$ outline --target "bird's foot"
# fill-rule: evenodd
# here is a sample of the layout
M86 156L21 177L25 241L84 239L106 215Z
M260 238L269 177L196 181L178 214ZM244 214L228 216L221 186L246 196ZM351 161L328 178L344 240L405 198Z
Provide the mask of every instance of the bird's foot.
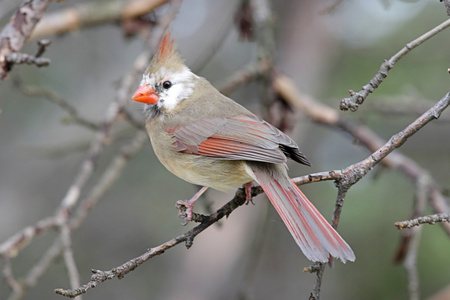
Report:
M194 205L195 201L190 201L191 199L189 200L178 200L176 203L175 207L179 210L178 212L178 216L183 219L186 220L181 224L184 226L192 220L193 212Z
M244 188L246 196L246 205L248 205L250 203L254 204L252 200L253 200L252 197L251 188L252 190L252 182L247 182L249 183L244 184Z
M206 191L208 187L202 187L191 199L187 200L178 200L176 203L175 207L179 210L178 215L181 218L185 220L186 221L181 224L184 226L192 220L193 216L193 211L194 205L198 198Z

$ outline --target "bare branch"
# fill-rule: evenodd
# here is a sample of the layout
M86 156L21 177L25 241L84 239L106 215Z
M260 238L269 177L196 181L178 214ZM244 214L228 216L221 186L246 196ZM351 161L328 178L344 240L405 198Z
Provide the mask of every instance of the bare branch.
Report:
M29 226L25 228L1 244L0 245L0 256L7 257L12 257L16 256L21 249L29 244L32 240L35 237L51 228L54 228L56 225L56 220L52 217L48 217L39 221L33 226Z
M388 75L388 71L393 68L395 64L404 56L427 40L450 26L450 19L449 19L409 43L403 48L388 60L386 60L382 63L380 68L378 72L369 82L369 83L363 86L361 91L357 92L350 90L350 97L342 99L340 105L340 110L347 110L356 111L359 105L363 103L367 96L375 90L383 81Z
M63 253L64 261L66 266L70 284L72 288L74 288L80 285L80 281L78 269L76 265L72 248L71 243L72 245L71 238L71 231L66 221L61 227L61 232L60 236L62 243L63 249Z
M394 223L394 224L398 229L411 228L415 226L418 226L422 224L429 224L433 225L437 222L450 222L450 214L446 213L442 213L440 214L436 214L415 218L417 219L407 220L403 221Z
M5 79L13 64L11 62L13 56L20 52L25 42L29 37L34 28L41 18L50 2L50 0L25 0L16 12L11 18L9 23L4 28L0 34L0 80Z
M53 243L47 250L39 259L36 263L28 272L24 278L21 282L22 286L22 294L28 289L36 285L39 278L44 275L45 272L55 260L57 258L60 256L63 249L62 240L58 238L53 241ZM22 298L21 293L11 295L10 299L18 299Z
M50 59L46 58L38 57L34 56L24 53L8 53L6 57L7 62L10 67L9 66L10 69L13 64L22 64L35 65L38 67L48 66L51 62Z
M128 2L118 1L110 1L88 2L46 15L33 32L30 39L35 39L54 34L61 34L77 30L81 28L106 23L116 22L126 19L131 19L148 13L160 6L168 2L168 0L133 0Z
M316 280L313 287L313 291L311 293L309 297L309 300L319 300L320 298L320 294L322 281L325 268L325 264L321 263L317 263L302 271L307 272L312 272L316 273Z
M352 185L360 179L370 170L383 159L395 149L399 148L409 138L431 121L437 119L443 111L447 108L450 103L450 92L449 92L431 108L421 116L409 125L402 131L396 134L389 139L389 141L367 158L357 164L357 168L349 167L343 170L344 175L350 179L348 183Z
M421 228L415 228L405 233L408 235L407 241L405 247L407 249L403 264L408 274L408 287L410 298L410 300L420 300L419 277L419 273L417 265L419 247L420 243ZM414 203L413 216L414 217L422 214L425 208L425 204L427 199L430 178L425 172L416 183L416 198ZM404 258L396 256L402 260Z
M221 84L218 88L221 93L228 95L239 86L250 82L256 78L266 73L272 69L269 62L265 60L260 60L257 64L251 63L246 66L231 76L225 79L223 84Z
M11 69L14 64L22 64L35 65L38 67L48 66L52 61L48 58L44 58L40 56L44 53L46 49L51 43L49 40L39 40L38 43L38 52L34 55L30 55L25 53L21 53L17 52L9 53L6 56L6 60L10 69Z
M377 113L384 118L389 118L401 116L406 117L418 117L432 105L431 101L416 100L414 96L401 96L397 97L389 97L385 99L374 99L374 102L367 103L365 104L366 112ZM450 123L450 115L446 114L439 118L439 123Z
M14 276L12 271L10 257L8 256L3 256L4 264L3 270L2 272L5 279L10 288L16 293L21 293L23 289L21 285Z
M407 272L408 276L408 280L409 300L420 300L419 279L419 274L417 264L418 252L420 241L420 235L421 231L420 228L414 228L411 233L411 235L407 254L403 264Z
M78 124L87 128L91 130L98 130L100 126L96 123L79 116L78 112L75 107L72 106L69 102L56 92L46 88L35 86L25 86L22 90L26 95L33 96L40 96L44 97L51 102L56 104L70 115L70 121ZM65 122L69 122L66 119Z

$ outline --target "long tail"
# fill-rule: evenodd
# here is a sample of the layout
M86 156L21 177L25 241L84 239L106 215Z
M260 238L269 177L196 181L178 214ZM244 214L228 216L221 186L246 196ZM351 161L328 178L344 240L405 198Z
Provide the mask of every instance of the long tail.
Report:
M351 248L331 226L288 176L286 171L278 168L262 169L259 167L251 167L255 179L261 186L289 230L291 234L307 258L313 261L326 262L329 260L329 255L341 259L344 263L348 260L355 261L355 256Z

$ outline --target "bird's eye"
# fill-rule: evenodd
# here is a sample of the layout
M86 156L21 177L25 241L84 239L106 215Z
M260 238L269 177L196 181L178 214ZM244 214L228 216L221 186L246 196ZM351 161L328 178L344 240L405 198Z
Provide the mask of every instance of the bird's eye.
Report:
M172 82L170 81L164 81L162 86L163 86L164 89L168 89L172 86Z

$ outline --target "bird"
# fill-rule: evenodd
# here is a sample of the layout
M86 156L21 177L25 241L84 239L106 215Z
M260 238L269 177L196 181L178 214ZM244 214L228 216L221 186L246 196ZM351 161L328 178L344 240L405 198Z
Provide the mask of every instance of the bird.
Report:
M206 79L195 74L187 67L177 50L169 30L163 37L156 52L144 73L139 86L132 97L134 101L144 103L145 126L155 154L161 163L173 174L186 181L203 187L190 200L180 200L175 203L186 222L192 221L194 202L209 188L226 192L243 185L247 196L247 200L252 200L250 191L253 181L260 185L285 224L295 241L308 259L315 262L330 262L334 256L343 262L355 260L355 254L347 243L327 221L289 177L286 163L288 159L309 166L310 162L300 150L298 145L287 135L231 99L222 94Z

